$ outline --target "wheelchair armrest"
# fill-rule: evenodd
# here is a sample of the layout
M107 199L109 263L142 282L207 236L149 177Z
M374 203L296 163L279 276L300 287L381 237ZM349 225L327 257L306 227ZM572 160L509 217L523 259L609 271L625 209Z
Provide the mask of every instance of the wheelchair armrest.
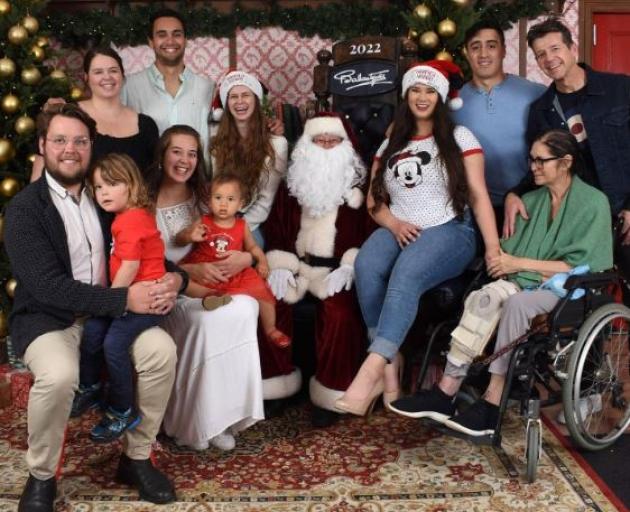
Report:
M563 286L567 290L572 290L578 288L588 288L593 289L602 288L611 284L619 280L619 275L613 271L608 272L594 273L570 276Z

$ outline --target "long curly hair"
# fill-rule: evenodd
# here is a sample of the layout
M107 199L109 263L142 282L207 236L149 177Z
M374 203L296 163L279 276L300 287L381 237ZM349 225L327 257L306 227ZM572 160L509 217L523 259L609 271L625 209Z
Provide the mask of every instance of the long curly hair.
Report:
M225 172L238 176L243 186L243 195L246 205L257 196L261 183L261 177L268 178L269 173L275 164L275 152L271 142L271 135L267 127L265 118L260 105L260 101L256 98L253 113L249 121L249 130L246 138L241 137L234 118L227 106L220 122L216 136L211 139L210 146L210 154L214 159L213 174Z
M454 138L454 130L455 126L451 119L446 105L438 100L433 115L433 134L438 150L437 160L445 167L448 180L447 188L453 208L458 217L462 216L467 203L469 193L465 170L460 148ZM376 213L382 205L389 203L389 196L386 190L384 179L388 161L395 154L402 151L415 134L416 130L416 121L408 105L406 95L404 100L397 108L388 145L381 157L371 184L371 190L375 205L370 209L371 213Z
M195 198L195 205L199 207L207 205L209 198L209 189L205 178L206 174L202 143L198 131L187 125L174 125L164 131L159 140L155 150L153 162L148 168L144 176L150 199L156 203L159 191L164 179L163 163L166 153L169 148L174 135L186 135L192 137L196 141L197 149L197 164L190 179L187 182L188 187L193 191Z

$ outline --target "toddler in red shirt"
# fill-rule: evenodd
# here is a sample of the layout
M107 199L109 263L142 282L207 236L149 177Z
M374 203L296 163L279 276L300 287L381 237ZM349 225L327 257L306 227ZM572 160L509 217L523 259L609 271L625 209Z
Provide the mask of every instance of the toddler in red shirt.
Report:
M250 252L256 262L256 269L249 267L222 282L213 282L197 283L191 280L185 294L194 297L202 297L205 309L211 310L231 302L231 294L246 294L258 300L262 327L269 341L282 348L288 347L292 340L276 327L275 299L265 279L269 273L269 267L264 252L256 243L245 220L236 214L245 206L243 184L238 177L227 173L221 173L212 180L209 206L210 214L204 215L190 226L177 234L176 243L180 245L195 243L193 249L179 263L212 263L228 255L233 250Z
M112 246L109 261L109 270L112 287L127 287L138 281L155 281L165 275L164 255L165 251L142 177L136 165L128 156L112 153L101 159L94 166L88 180L94 196L103 211L116 214L111 226ZM95 442L109 442L121 436L125 430L134 428L140 423L141 419L134 407L133 374L129 348L140 333L160 323L162 315L127 313L120 318L92 317L86 320L81 345L79 389L75 395L71 416L77 416L86 410L100 404L102 364L106 364L109 381L105 412L101 420L91 431L90 436Z

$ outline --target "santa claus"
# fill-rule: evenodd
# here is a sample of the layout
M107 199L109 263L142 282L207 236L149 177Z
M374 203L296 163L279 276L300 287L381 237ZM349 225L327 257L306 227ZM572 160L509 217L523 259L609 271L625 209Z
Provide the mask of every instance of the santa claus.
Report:
M318 426L329 424L334 418L334 403L351 382L364 353L366 336L365 329L352 285L354 276L354 260L372 225L365 209L363 188L365 184L367 172L350 139L350 131L336 113L325 113L307 121L303 133L294 150L288 172L286 187L280 190L265 228L268 261L271 271L268 281L275 296L280 300L279 328L289 333L293 330L290 307L309 293L317 299L315 336L316 368L310 383L310 396L314 406L313 423ZM268 383L294 371L289 357L267 346L261 352L263 376Z

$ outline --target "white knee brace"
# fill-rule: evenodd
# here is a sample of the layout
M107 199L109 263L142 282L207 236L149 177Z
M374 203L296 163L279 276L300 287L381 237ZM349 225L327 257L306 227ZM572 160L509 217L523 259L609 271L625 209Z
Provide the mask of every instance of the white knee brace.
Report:
M457 365L469 365L475 357L482 354L488 341L492 335L500 318L504 301L511 295L521 290L517 285L505 280L499 280L486 285L479 290L470 294L464 304L464 312L458 325L451 333L452 337L448 360Z

